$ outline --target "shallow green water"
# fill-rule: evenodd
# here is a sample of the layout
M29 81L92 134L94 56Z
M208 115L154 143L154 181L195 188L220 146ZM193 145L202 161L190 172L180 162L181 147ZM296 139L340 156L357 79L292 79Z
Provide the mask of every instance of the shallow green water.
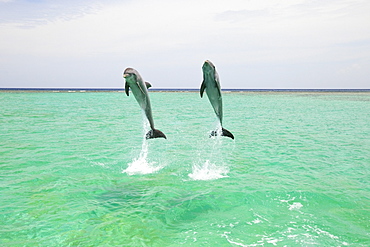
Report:
M134 97L119 93L0 93L0 246L285 246L370 246L370 93L224 93L224 126L234 134L235 141L225 137L210 139L208 134L218 124L208 99L199 97L199 93L150 92L155 126L166 134L168 139L143 140L145 127L141 111Z

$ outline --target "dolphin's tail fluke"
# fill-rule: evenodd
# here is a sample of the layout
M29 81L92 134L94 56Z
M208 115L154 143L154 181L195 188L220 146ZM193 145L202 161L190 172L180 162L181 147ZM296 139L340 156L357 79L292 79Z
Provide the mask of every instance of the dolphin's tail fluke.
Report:
M234 137L232 133L226 129L222 128L221 136L226 136L232 138L230 139L234 139ZM210 137L213 136L217 136L218 134L218 130L214 130L216 131L212 131L210 135Z
M146 139L160 138L164 138L167 139L165 134L159 130L155 129L151 129L146 135Z
M222 129L222 136L226 136L232 138L230 139L234 139L234 138L233 134L229 131L223 128Z

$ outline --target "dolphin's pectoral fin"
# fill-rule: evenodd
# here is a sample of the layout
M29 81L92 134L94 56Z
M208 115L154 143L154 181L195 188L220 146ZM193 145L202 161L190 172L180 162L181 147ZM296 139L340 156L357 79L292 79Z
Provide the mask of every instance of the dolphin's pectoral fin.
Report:
M204 89L205 91L206 85L204 81L203 81L201 85L200 92L200 96L203 97Z
M230 139L234 139L234 138L233 134L229 131L223 128L222 129L221 136L226 136L232 138ZM210 135L210 137L214 136L218 136L218 130L214 130L216 131L212 131Z
M145 90L146 92L145 88L143 88L137 81L136 83L137 85L143 95L146 95Z
M220 81L219 82L219 77L217 72L215 72L215 83L217 88L219 92L221 92Z
M152 86L149 82L145 82L145 84L148 90L151 86L152 88Z
M146 139L160 138L164 138L167 139L165 134L159 130L155 129L153 129L149 131L146 135Z
M129 85L126 81L125 86L125 91L127 96L129 96Z

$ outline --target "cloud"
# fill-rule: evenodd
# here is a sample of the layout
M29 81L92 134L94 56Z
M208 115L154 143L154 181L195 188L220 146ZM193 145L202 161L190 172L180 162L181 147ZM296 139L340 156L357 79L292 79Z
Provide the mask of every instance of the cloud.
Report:
M242 44L245 44L244 48L249 47L255 50L274 53L282 59L289 59L289 54L307 59L314 58L312 55L319 55L342 44L353 42L363 42L370 39L370 34L366 30L370 28L370 22L366 21L367 17L366 12L370 11L370 4L364 1L343 1L280 1L277 4L267 0L263 3L270 2L268 6L259 4L255 1L250 1L251 5L247 8L239 10L226 10L215 15L215 21L223 25L227 36L235 38L233 40L229 40L228 44L238 46L243 50ZM287 53L288 57L282 55L283 51ZM277 57L271 56L272 60Z
M308 0L259 1L255 0L230 0L227 5L222 1L207 0L151 1L147 0L133 1L107 1L67 0L19 1L0 2L0 53L1 82L7 81L17 83L24 81L21 67L27 68L28 82L33 85L74 85L101 86L122 85L121 75L123 68L131 66L138 69L148 81L153 81L155 87L198 87L201 76L201 66L204 59L209 59L215 63L225 87L253 87L242 83L244 77L253 82L256 87L295 87L298 78L301 87L310 87L304 85L336 85L325 82L336 79L330 77L340 71L347 71L347 80L355 73L361 72L361 77L369 74L363 69L344 69L355 64L365 69L369 63L366 58L370 57L370 24L367 20L370 9L370 3L360 0L347 1L343 0L321 2ZM366 80L357 77L361 82Z
M260 20L269 16L270 12L267 10L239 10L237 11L233 10L229 10L217 14L215 15L215 19L216 21L220 21L239 22L244 21L248 22L253 21Z
M43 25L58 20L62 20L66 21L84 16L84 15L96 12L100 8L99 1L74 0L76 1L67 0L63 1L59 0L47 0L43 1L35 0L15 0L11 1L3 0L0 3L0 23L12 23L17 24L18 27L23 28L33 28L39 25Z

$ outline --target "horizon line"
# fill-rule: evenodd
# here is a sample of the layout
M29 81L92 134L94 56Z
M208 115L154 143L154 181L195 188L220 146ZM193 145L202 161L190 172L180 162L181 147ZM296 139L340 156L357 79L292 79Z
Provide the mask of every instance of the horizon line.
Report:
M220 91L227 92L329 92L327 93L334 92L370 92L370 88L325 88L321 89L315 88L307 88L303 89L295 88L269 88L271 89L263 88L248 88L225 88ZM126 90L123 88L0 88L0 92L16 92L25 91L48 92L81 92L79 93L88 92L123 92ZM199 88L150 88L149 91L158 92L196 92L200 90Z
M295 88L225 88L220 91L252 91L250 92L257 91L262 91L260 92L267 91L291 91L298 92L313 91L320 92L318 91L326 92L341 92L348 91L346 92L353 91L353 92L360 91L370 91L370 88L301 88L303 89ZM0 88L0 91L124 91L124 88L45 88L40 88L36 87L32 88ZM199 88L151 88L150 91L199 91Z

